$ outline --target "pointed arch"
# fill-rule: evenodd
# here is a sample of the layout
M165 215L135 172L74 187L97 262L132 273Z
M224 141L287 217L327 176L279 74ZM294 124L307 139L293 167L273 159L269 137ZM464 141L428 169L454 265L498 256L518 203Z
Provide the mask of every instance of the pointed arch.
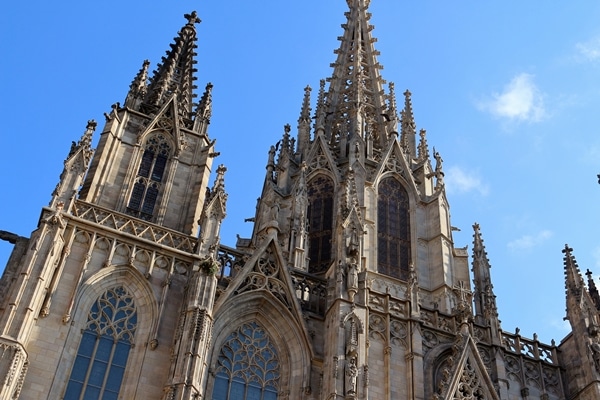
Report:
M377 248L378 272L400 279L407 280L409 275L409 265L411 258L411 234L409 204L409 196L407 191L400 181L390 174L379 181L377 196Z
M127 213L146 220L152 220L159 195L163 188L169 161L173 154L173 145L164 132L158 131L147 136L144 148L134 181L127 207Z
M213 347L210 353L209 370L213 371L207 382L207 398L216 400L227 399L256 398L265 400L278 398L273 396L272 387L277 387L277 393L287 393L294 388L310 386L310 378L312 354L309 339L306 335L306 329L294 316L291 310L285 307L276 297L267 295L260 291L243 292L230 298L227 302L221 305L215 315ZM230 341L239 335L240 331L255 332L263 344L254 348L262 350L251 357L248 366L237 369L230 367L230 371L223 370L226 366ZM232 372L246 374L244 380L254 375L263 377L264 384L263 397L223 396L225 386L230 394L234 386L242 388L242 380L235 384L227 377L236 375ZM278 375L271 374L275 361L278 365ZM248 390L259 393L258 386ZM218 379L217 375L220 370L223 377ZM267 366L267 358L272 363ZM267 382L271 386L267 389Z
M104 378L106 382L116 377L110 375L113 367L123 373L118 398L135 398L136 381L143 366L143 361L152 328L156 322L158 312L156 299L147 281L136 269L127 265L104 267L81 284L75 300L75 310L58 369L49 393L49 398L80 398L73 395L68 382L82 377L75 372L82 370L81 363L78 359L80 354L84 357L83 350L89 350L92 343L92 356L98 355L98 350L104 351L97 361L102 362L102 356L112 352L115 365L108 369ZM126 358L122 356L128 341L130 348ZM90 361L89 376L95 373L94 366ZM132 310L135 310L135 324L131 324ZM116 343L114 348L108 348L108 336L111 343ZM109 391L104 391L106 399L115 398L108 395ZM89 377L85 380L79 383L90 382ZM97 342L91 342L99 337Z
M230 333L223 344L219 353L216 365L214 386L212 396L212 400L247 399L276 400L280 385L280 367L278 351L268 333L261 325L254 321L250 321L241 325Z
M334 181L328 176L322 173L318 173L308 181L307 187L308 203L308 215L309 269L309 273L324 273L331 263L332 259L332 245L334 214Z
M91 307L69 378L64 400L74 400L92 398L117 399L121 386L130 351L134 343L134 338L137 325L137 311L133 297L127 289L120 285L105 290L97 299Z

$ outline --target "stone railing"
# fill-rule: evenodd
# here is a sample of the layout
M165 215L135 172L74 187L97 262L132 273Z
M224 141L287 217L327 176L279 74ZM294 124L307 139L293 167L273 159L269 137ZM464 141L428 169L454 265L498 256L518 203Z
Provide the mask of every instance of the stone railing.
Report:
M313 276L297 270L291 270L292 281L296 290L296 295L300 302L302 310L311 312L323 316L326 310L327 286L327 281Z
M184 252L193 253L197 240L195 237L149 223L143 221L136 218L81 201L76 201L72 211L73 215L78 218L124 233Z
M552 345L548 345L541 343L536 339L533 340L524 338L517 334L513 334L506 332L502 332L502 341L506 349L507 350L513 353L520 354L530 359L540 360L553 365L558 365L556 350L556 347Z

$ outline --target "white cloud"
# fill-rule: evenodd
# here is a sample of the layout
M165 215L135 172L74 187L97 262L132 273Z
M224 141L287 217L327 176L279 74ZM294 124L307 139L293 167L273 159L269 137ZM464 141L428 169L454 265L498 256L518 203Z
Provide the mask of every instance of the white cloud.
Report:
M445 173L445 186L449 192L462 193L476 191L485 197L489 192L489 187L485 184L483 184L481 179L474 171L468 171L456 166L451 166Z
M587 61L595 62L600 60L600 36L590 40L586 42L576 44L576 49L580 57Z
M532 235L525 235L508 243L507 246L510 250L516 251L523 250L528 250L541 244L548 239L552 237L553 233L548 230L542 230Z
M508 85L506 85L502 93L494 93L491 98L480 103L479 108L484 111L490 112L494 116L511 120L536 122L541 120L546 114L544 106L543 95L533 81L533 76L526 73L521 73L513 78Z

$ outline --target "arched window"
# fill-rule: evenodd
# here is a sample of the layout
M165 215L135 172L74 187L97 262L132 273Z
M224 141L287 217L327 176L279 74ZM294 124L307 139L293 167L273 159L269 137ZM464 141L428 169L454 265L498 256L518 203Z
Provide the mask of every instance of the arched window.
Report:
M308 218L309 226L308 230L309 250L309 272L314 273L325 272L331 263L331 245L333 221L333 194L334 186L332 180L324 175L319 175L308 183L308 198L309 202L308 213Z
M81 340L75 361L69 378L64 400L86 400L90 399L117 400L137 324L137 314L133 299L122 285L108 290L98 298L91 308Z
M236 400L240 399L263 400L276 400L279 388L280 366L277 352L265 330L256 323L252 322L244 324L228 336L218 356L212 400Z
M127 209L129 213L137 217L147 220L152 218L154 209L162 183L171 149L166 139L160 133L148 139L144 151L135 181Z
M409 273L410 251L410 229L409 200L407 192L397 179L390 177L382 180L378 187L377 219L378 229L378 272L407 281Z

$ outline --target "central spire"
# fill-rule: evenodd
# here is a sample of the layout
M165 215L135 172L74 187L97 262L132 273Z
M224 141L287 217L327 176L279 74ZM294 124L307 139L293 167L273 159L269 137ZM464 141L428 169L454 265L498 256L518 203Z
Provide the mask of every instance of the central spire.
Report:
M196 32L195 25L201 22L194 10L192 13L184 15L188 22L181 30L164 57L151 78L145 101L148 105L159 107L173 95L177 97L182 116L189 119L192 115L193 101L195 95L193 91L196 87L193 83L195 79L195 60L197 44Z
M373 26L368 23L371 15L368 11L369 0L348 0L349 11L345 12L347 23L343 24L344 32L343 36L339 37L340 47L336 50L337 60L331 65L334 69L333 74L329 81L329 90L327 94L327 119L325 125L325 133L333 142L350 140L354 137L359 137L366 141L371 139L375 148L382 148L388 142L387 121L396 120L397 116L388 115L389 111L387 106L383 88L384 81L380 75L379 71L382 67L375 58L380 53L373 47L376 40L371 34Z

